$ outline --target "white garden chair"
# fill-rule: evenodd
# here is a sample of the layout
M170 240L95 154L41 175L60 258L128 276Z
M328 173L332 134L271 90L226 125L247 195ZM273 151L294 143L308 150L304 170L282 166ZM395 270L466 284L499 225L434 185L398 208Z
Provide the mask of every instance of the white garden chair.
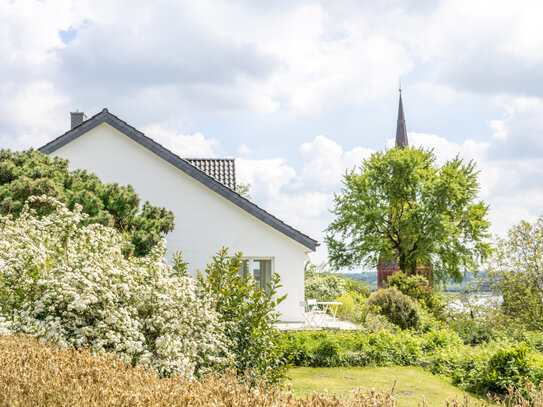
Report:
M321 328L324 318L325 312L318 307L317 300L312 299L305 301L300 301L300 309L304 317L305 321L305 325L311 328Z

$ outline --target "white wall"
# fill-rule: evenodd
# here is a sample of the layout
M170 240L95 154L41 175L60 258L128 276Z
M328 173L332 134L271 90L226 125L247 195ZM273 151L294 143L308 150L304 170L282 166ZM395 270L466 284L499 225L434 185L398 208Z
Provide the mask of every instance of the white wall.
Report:
M283 293L287 293L289 297L278 307L284 321L298 321L302 319L298 303L304 299L304 261L307 248L264 223L140 145L107 124L102 124L50 154L70 159L70 169L80 168L96 173L103 182L116 182L122 185L131 184L143 202L149 200L153 205L164 206L175 214L175 230L166 236L168 249L167 258L171 260L171 253L182 249L184 259L189 262L189 271L194 274L197 269L204 271L212 255L224 246L229 248L231 254L240 250L247 257L272 257L274 261L274 271L280 275Z

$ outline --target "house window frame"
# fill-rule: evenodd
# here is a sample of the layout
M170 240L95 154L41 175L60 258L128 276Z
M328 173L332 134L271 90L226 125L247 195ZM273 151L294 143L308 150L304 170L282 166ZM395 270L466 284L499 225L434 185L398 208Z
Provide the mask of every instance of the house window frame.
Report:
M275 273L275 258L270 256L244 256L240 259L243 265L246 260L247 262L247 276L243 272L244 266L240 267L240 274L242 278L252 278L256 284L256 280L254 277L253 261L270 261L270 269L269 280L265 281L263 288L260 280L258 288L263 289L269 294L269 289L268 284L270 283L271 279ZM259 277L262 278L262 275Z

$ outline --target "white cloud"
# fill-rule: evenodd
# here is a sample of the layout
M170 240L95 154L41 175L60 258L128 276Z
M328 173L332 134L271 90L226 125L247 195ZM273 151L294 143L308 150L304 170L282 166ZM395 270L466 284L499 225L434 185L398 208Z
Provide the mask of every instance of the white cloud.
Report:
M377 108L395 88L398 76L408 75L406 86L426 96L431 103L459 103L466 92L485 96L484 104L505 109L506 115L481 118L489 121L490 130L479 139L451 141L432 133L409 132L412 145L433 146L440 162L459 154L466 159L475 159L481 171L482 198L489 202L495 230L500 232L523 217L532 218L541 212L543 183L543 43L540 20L543 2L522 0L517 2L487 0L419 2L297 2L189 1L145 3L130 1L101 2L61 0L0 2L0 144L13 148L37 147L67 130L70 110L79 109L91 113L107 107L182 156L219 156L228 141L177 132L187 122L216 123L217 134L224 123L242 123L236 128L258 136L262 128L252 122L272 123L278 118L292 124L291 135L308 126L304 120L319 122L322 116L332 123L337 120L339 110L357 112L375 106L376 118L364 117L370 130L384 113ZM238 174L240 182L250 183L254 199L268 210L319 239L329 220L333 193L339 191L341 175L372 152L361 146L346 151L338 142L321 135L308 142L307 133L299 138L278 135L276 143L286 152L299 149L299 162L293 163L283 158L253 159L259 149L258 137L251 138L251 145L239 145ZM62 43L59 31L71 29L76 37L68 44ZM352 113L353 128L360 129L359 117ZM370 145L367 138L348 145Z
M151 138L181 157L186 158L196 158L200 157L209 158L213 158L217 156L220 151L220 143L217 139L203 137L205 136L198 132L192 135L186 135L180 134L159 124L147 126L143 128L144 133Z
M248 158L253 152L251 148L246 145L247 144L242 143L238 149L238 156L245 158Z
M356 166L360 164L362 160L371 154L371 150L366 149L361 147L357 147L350 151L344 152L342 147L334 141L321 135L315 138L310 142L302 144L300 148L300 156L303 167L298 178L292 187L295 190L310 190L324 192L336 191L339 184L339 181L346 170L351 170Z
M333 217L329 211L332 207L334 193L339 192L341 184L342 175L348 170L352 169L371 154L371 150L361 147L357 147L345 152L342 147L334 141L322 135L316 137L310 142L302 144L299 149L301 170L297 171L280 158L263 160L236 159L238 182L251 184L251 194L255 202L289 224L321 242L321 246L312 257L315 261L320 262L326 260L326 248L323 244L324 231Z
M62 0L57 2L48 1L40 2L28 1L0 2L0 53L2 60L0 67L0 143L5 147L17 148L34 146L38 147L50 138L51 132L57 136L67 129L62 125L69 123L68 108L66 104L66 97L56 86L58 63L54 50L64 46L57 31L68 28L77 19L72 12L69 1ZM61 110L66 108L64 117L60 117Z
M285 164L285 160L281 158L267 159L261 160L240 158L236 160L236 173L238 182L251 185L250 193L255 201L267 203L275 198L282 193L284 188L294 179L296 172L293 168Z

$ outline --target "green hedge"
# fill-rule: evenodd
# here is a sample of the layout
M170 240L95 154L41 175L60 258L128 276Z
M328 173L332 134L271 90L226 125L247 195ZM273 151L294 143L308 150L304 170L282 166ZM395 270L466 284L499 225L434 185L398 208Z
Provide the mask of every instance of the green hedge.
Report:
M411 331L392 332L384 331L369 333L361 331L312 331L288 332L283 335L282 341L283 355L295 366L325 367L346 366L402 366L422 364L432 373L451 377L453 383L465 389L482 394L491 393L504 395L507 386L512 385L522 388L525 384L527 379L536 384L543 382L543 355L538 349L542 335L525 333L525 339L519 334L520 342L512 342L504 340L493 341L483 345L469 346L455 333L445 329L441 329L421 334Z
M286 332L283 337L283 354L294 366L309 366L313 367L332 366L385 366L398 365L403 366L419 364L422 360L426 360L427 355L438 348L463 346L462 340L455 334L443 329L419 335L409 331L402 331L398 333L383 331L368 333L360 331L312 331Z

